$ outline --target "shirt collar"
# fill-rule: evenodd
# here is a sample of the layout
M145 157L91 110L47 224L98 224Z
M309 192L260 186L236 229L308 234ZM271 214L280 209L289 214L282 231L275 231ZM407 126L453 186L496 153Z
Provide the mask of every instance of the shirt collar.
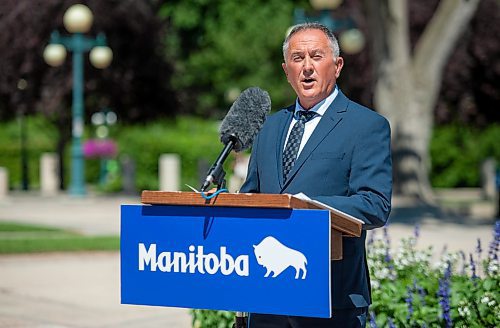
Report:
M317 116L323 116L326 111L338 94L338 88L336 85L332 93L326 98L321 101L310 109L309 110L317 113ZM303 109L299 102L299 100L297 97L296 102L294 116L296 118L295 113L296 113L301 110L306 110L304 109Z

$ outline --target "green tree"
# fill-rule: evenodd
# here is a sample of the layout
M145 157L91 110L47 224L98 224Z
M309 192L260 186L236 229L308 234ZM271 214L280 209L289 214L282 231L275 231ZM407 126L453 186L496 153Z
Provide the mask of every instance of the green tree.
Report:
M191 112L219 116L226 112L227 108L239 91L251 86L258 86L269 91L273 100L273 108L286 105L294 98L292 89L288 86L280 65L282 61L281 45L288 28L293 22L293 8L300 4L307 5L306 1L260 0L239 1L235 0L179 0L164 4L160 11L160 16L166 19L169 25L167 37L167 56L175 62L176 76L173 83L180 96L182 107Z

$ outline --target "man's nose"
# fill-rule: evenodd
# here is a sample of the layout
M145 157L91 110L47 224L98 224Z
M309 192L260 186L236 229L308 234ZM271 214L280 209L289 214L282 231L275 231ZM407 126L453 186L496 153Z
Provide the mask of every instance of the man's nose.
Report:
M311 74L314 70L314 68L313 63L311 58L307 56L304 60L303 63L303 68L304 74Z

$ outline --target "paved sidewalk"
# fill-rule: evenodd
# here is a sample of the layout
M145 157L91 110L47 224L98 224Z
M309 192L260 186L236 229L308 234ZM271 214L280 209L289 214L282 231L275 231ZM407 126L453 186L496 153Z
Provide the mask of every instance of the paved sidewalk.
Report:
M52 253L33 255L0 256L0 327L27 327L46 328L75 327L108 327L147 328L160 327L183 328L190 327L191 319L186 309L151 307L120 304L120 283L119 254L115 252L91 252L87 253Z
M52 328L73 327L100 327L151 328L155 327L184 328L191 327L191 318L187 309L138 306L120 304L120 271L119 252L71 252L0 256L0 327ZM89 235L119 235L120 227L120 204L140 204L140 197L104 197L90 196L83 198L76 198L65 195L54 197L42 197L35 194L18 194L0 200L0 221L10 221L60 227Z
M0 256L0 327L34 327L38 328L83 327L109 327L144 328L155 327L186 328L191 326L191 319L186 309L121 305L119 285L119 252L77 252ZM0 200L0 221L11 221L53 226L69 229L88 235L118 235L120 230L120 204L139 204L140 197L99 197L95 195L79 198L62 195L55 197L45 197L29 194L13 194ZM390 224L388 229L393 247L397 247L398 240L412 235L417 223L420 229L419 247L433 246L439 252L446 244L447 250L473 252L480 237L484 250L491 240L494 221L492 208L484 206L469 212L443 211L435 208L418 206L403 199L395 199ZM376 233L382 233L380 228Z
M120 229L120 205L125 204L140 204L140 196L119 196L113 197L93 195L82 197L75 197L64 194L53 196L40 196L35 193L15 193L0 200L0 221L10 221L51 226L72 230L81 233L89 235L119 235Z

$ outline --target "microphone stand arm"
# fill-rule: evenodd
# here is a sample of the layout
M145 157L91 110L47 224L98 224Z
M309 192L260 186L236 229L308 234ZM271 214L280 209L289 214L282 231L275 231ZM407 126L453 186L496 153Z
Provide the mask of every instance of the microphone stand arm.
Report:
M201 187L199 191L205 192L212 183L217 184L218 190L224 188L226 183L224 178L226 174L223 167L223 164L236 144L237 140L235 136L234 138L230 138L228 143L227 143L217 159L213 165L209 170L205 181Z
M200 188L201 192L205 192L212 183L216 183L218 187L217 190L225 188L225 184L226 182L224 178L226 173L223 168L223 164L236 144L238 140L235 136L230 136L229 140L213 165L208 171L206 180ZM247 313L243 312L235 312L235 321L232 326L232 328L246 328L248 320Z

